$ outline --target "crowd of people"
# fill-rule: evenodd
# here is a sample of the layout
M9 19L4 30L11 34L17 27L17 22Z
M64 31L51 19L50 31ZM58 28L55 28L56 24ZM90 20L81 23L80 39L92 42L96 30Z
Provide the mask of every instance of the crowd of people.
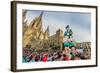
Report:
M87 50L82 48L83 49L78 49L74 46L70 46L72 47L65 47L64 50L60 51L52 51L52 52L47 50L41 51L34 51L34 49L30 48L32 49L27 48L29 49L23 49L23 62L40 62L55 61L62 61L77 60L82 60L86 59L84 60L92 58L91 57L91 55L89 49L87 53Z

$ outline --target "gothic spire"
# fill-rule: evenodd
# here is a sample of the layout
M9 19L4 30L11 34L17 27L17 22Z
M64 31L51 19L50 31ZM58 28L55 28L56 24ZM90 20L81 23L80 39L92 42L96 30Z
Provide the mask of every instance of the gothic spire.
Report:
M49 35L49 24L45 32L46 33L48 33Z
M40 15L41 18L43 14L43 10Z

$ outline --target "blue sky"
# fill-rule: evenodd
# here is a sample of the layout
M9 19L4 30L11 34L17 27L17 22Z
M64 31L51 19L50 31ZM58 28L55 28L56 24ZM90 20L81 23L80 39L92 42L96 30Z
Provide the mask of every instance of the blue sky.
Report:
M63 12L49 11L43 11L42 21L43 21L42 23L43 27L42 25L43 31L45 31L49 24L49 28L50 34L51 35L55 34L57 29L63 29L61 30L65 31L65 26L69 25L73 32L73 36L76 41L78 42L82 42L91 41L91 14L89 13L84 13L80 12L82 13L76 12ZM26 16L27 21L28 19L28 23L29 25L31 21L36 17L40 15L42 11L30 10L28 10Z

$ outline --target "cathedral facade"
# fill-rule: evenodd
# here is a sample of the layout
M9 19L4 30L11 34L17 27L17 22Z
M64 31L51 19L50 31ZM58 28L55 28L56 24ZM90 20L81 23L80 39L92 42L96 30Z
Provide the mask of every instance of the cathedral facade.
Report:
M64 39L63 31L60 29L57 30L56 33L51 36L50 37L49 30L49 25L45 31L43 31L42 26L42 19L43 11L39 16L32 20L30 24L28 25L24 23L22 24L24 24L23 27L23 48L28 48L29 45L31 49L32 48L50 48L51 46L51 49L54 45L58 46L58 48L62 49L63 45L63 37Z

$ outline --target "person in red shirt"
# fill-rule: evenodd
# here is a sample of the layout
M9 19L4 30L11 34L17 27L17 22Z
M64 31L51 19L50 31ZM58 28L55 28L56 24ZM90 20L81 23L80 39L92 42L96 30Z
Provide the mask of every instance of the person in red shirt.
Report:
M63 56L63 60L66 61L71 60L71 57L68 56L64 54Z
M46 62L48 60L48 56L47 55L43 55L42 60L44 62Z

